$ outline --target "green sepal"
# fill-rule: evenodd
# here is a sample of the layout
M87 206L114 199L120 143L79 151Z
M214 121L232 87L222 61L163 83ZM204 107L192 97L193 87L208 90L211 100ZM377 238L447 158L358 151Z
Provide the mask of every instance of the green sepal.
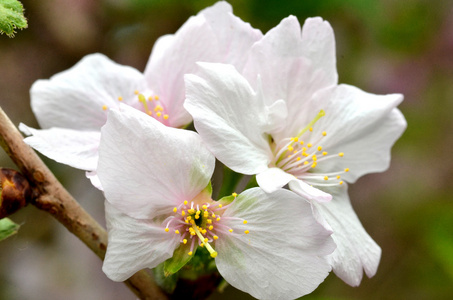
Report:
M15 0L0 0L0 34L6 33L5 34L10 37L14 37L15 29L22 29L27 28L28 25L23 13L24 10L22 5L19 1Z
M234 201L235 197L232 195L228 195L230 196L226 196L217 201L218 203L223 205L227 205Z
M12 221L8 218L2 218L4 219L0 219L0 241L1 241L17 233L20 226Z
M197 247L194 247L192 255L187 255L190 251L191 243L189 242L186 244L181 243L179 247L174 251L173 256L173 257L169 259L164 262L164 269L163 267L164 276L167 277L177 272L183 267L194 257Z
M165 276L164 273L164 266L165 262L160 264L151 271L153 271L154 279L160 288L164 291L169 294L172 294L176 287L179 278L179 274L174 274L169 276Z

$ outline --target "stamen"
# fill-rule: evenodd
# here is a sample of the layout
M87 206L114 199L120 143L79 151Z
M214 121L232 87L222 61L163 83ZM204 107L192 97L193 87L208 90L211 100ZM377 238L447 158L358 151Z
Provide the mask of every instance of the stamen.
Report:
M102 108L105 112L108 108L107 105L103 105Z

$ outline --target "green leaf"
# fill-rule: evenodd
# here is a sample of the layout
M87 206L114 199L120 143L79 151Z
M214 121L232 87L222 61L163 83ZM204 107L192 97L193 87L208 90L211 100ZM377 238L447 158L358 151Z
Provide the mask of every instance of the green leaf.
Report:
M0 219L0 241L5 239L17 233L20 226L9 219L7 218L2 218L4 219Z
M191 243L189 243L185 244L181 243L180 247L175 250L173 254L173 257L165 261L164 266L164 276L167 277L177 272L184 266L193 258L195 253L191 253L193 254L192 255L188 255L189 251L190 251ZM194 252L196 251L196 246L193 251Z
M27 28L28 24L26 19L23 14L24 10L22 5L19 1L15 0L0 0L0 34L6 33L5 34L10 37L14 37L15 29L22 29Z

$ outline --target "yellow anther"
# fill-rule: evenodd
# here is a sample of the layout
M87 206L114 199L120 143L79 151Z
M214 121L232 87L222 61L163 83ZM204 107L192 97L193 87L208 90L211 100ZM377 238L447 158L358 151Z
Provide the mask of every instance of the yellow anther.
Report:
M213 238L215 240L219 239L218 238L218 236L214 235Z
M205 238L204 241L205 243L208 242L208 238Z
M123 96L122 98L121 96L117 98L119 100L117 101L122 101L123 100Z
M324 176L324 180L328 180L329 179L328 176Z
M195 224L195 221L194 220L190 220L191 225L192 224Z
M310 144L309 142L307 145L308 148L311 148L312 146L311 142Z
M191 251L187 254L190 256L194 253Z
M318 146L317 149L319 151L323 150L322 149L322 146Z
M305 157L308 157L310 155L308 153L304 152L301 154Z
M237 197L238 194L234 192L235 193L232 193L233 198L234 197ZM221 207L220 204L219 207Z
M245 230L244 233L247 234L249 233L249 230Z
M342 185L343 183L343 181L340 181L339 184Z
M304 144L304 141L300 141L299 144L302 145Z
M325 151L321 153L323 154L321 155L325 156L329 153Z
M313 168L315 168L317 164L316 162L312 162L314 163L310 166Z
M169 116L168 114L164 114L163 118L166 120L170 117Z
M207 209L207 205L203 205L202 207L205 211Z
M291 146L289 146L287 148L289 151L293 151L295 149Z
M229 229L229 233L230 231L232 234L233 230L234 229Z
M108 108L107 105L103 105L102 108L105 112Z
M185 211L182 211L181 214L183 216L185 216L186 212L185 214Z
M218 207L221 208L224 206L221 204L219 204ZM235 193L232 194L234 198L235 197L238 196L237 195L236 193L236 196L235 195Z
M309 131L312 132L313 130L312 126L311 128L310 126Z
M152 111L148 111L147 114L150 116L152 116L153 112L152 114Z
M193 218L190 216L188 216L187 219L189 221Z
M185 223L189 224L189 219L188 221L186 218Z
M179 234L180 233L179 230L175 230L175 234Z
M315 155L313 155L312 158L313 161L317 161L317 156Z
M344 170L345 172L349 172L349 168L345 168Z
M211 217L214 218L216 217L215 213L212 213Z
M162 113L161 112L157 112L156 115L157 117L161 117Z
M153 101L153 97L151 96L149 96L148 99L148 101Z
M154 111L157 111L155 112L160 111L162 112L163 111L163 107L161 105L157 105L154 109Z
M191 214L195 213L195 210L192 208L187 211Z
M134 92L135 95L138 95L139 93L138 89L137 91L136 89Z
M342 153L341 151L338 155L341 157L345 156L344 155L343 151Z
M169 228L165 228L165 232L169 232Z
M247 224L247 220L245 220L244 219L243 224Z
M177 212L177 207L174 207L173 212L177 213L175 212Z
M159 100L159 96L157 95L155 95L154 98L155 100Z
M218 253L215 251L213 252L209 255L213 258L217 257Z
M212 224L212 220L211 219L207 219L207 223L210 224Z
M308 161L304 161L304 165L308 165L310 163Z
M201 243L200 246L203 247L204 247L204 243Z
M210 230L213 230L214 227L211 225L211 227L210 225L208 229Z
M342 177L339 175L337 175L336 178L339 179Z
M295 137L290 139L294 142L298 142L298 137Z
M199 219L200 218L199 214L196 214L195 217L195 219Z
M216 221L220 221L220 217L217 217Z
M305 152L307 149L308 148L304 147L302 148L302 152Z
M187 244L187 239L183 239L183 244Z
M184 202L184 205L187 205L188 203L188 201L186 199Z
M328 135L327 134L326 131L323 131L322 134L324 136Z

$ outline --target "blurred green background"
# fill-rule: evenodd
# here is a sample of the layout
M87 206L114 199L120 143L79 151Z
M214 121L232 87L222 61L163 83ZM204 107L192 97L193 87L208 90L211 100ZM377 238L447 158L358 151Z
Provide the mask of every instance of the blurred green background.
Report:
M301 23L309 16L320 16L330 22L336 34L339 80L375 94L403 93L406 99L400 107L408 122L408 129L392 150L392 167L385 173L367 175L350 187L350 195L355 209L365 228L382 248L382 259L377 275L372 279L365 278L360 287L351 288L332 273L308 299L453 299L453 293L453 84L453 1L441 0L348 0L286 0L231 0L235 14L265 33L290 14L296 15ZM100 51L119 63L132 66L143 71L154 42L160 35L175 32L187 18L216 1L136 0L42 0L23 1L30 28L17 33L14 40L0 35L0 104L16 125L21 122L38 127L29 105L29 88L35 80L48 77L72 66L86 54ZM136 299L123 284L110 282L101 271L101 262L75 237L48 215L30 206L10 217L22 225L19 234L0 243L0 299ZM103 223L103 201L101 193L92 188L82 172L44 159L67 188L96 219ZM222 294L215 294L210 299L252 299L247 295L230 287ZM6 155L0 150L0 166L15 167Z

